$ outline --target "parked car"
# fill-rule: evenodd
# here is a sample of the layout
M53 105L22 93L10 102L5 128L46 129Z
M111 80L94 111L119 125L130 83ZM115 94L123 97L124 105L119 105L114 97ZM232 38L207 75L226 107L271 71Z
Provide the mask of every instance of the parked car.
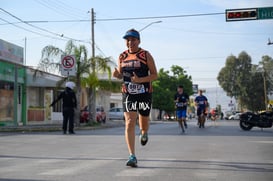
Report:
M233 116L238 113L240 113L240 111L226 111L224 117L224 119L229 120L229 117L233 115Z
M108 114L109 118L110 119L115 119L124 120L124 117L123 108L115 107L113 109L112 107L109 111L109 116Z
M239 120L240 118L241 113L236 113L233 115L229 116L229 120Z
M96 109L96 121L99 123L105 123L106 119L106 112L105 114L103 106L98 106ZM81 111L80 122L82 123L86 122L84 123L88 122L89 118L88 106L85 106Z

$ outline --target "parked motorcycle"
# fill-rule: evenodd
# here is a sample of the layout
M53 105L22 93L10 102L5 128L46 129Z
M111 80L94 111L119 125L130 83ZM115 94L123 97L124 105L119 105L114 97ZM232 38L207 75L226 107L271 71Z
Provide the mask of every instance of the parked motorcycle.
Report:
M248 131L252 129L253 127L266 128L271 128L273 124L273 112L271 111L272 112L266 111L268 112L264 112L256 114L251 112L246 112L241 114L240 119L240 126L242 130Z

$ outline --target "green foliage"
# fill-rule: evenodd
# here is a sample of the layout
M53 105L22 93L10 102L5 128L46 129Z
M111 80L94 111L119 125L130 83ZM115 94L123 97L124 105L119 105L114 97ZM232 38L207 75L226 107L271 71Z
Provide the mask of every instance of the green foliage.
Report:
M175 65L171 67L172 76L169 71L164 71L164 69L163 68L159 70L158 74L158 78L157 80L153 82L153 108L159 109L161 111L166 111L167 113L171 113L175 110L174 103L174 96L177 90L177 86L179 85L183 85L184 87L184 91L190 95L193 93L192 86L192 81L190 76L188 76L182 67Z
M60 86L68 79L72 81L76 82L77 94L77 99L80 100L81 90L81 87L87 87L89 91L89 103L89 107L92 107L92 112L96 112L95 109L95 88L100 88L104 90L116 90L116 83L110 83L111 71L110 65L113 62L108 58L101 57L99 56L88 59L87 54L87 48L83 45L76 46L73 41L68 41L64 51L57 47L51 45L44 47L42 51L42 55L37 71L40 70L47 72L54 73L58 73L60 64L61 56L64 55L74 55L76 60L77 67L76 68L76 76L72 76L66 77L56 84ZM107 75L107 80L100 81L98 77L107 71L108 77ZM76 116L79 117L79 110L76 111ZM95 120L95 114L92 114L93 120ZM78 101L78 107L80 107L80 101ZM114 85L114 87L110 86Z
M262 67L262 70L260 71L264 72L264 75L266 78L267 92L273 91L273 59L270 57L266 55L267 56L263 56L261 61L259 62L259 66Z
M247 53L243 51L237 57L233 55L227 57L225 65L220 71L217 78L221 87L225 90L228 96L235 97L240 104L242 108L246 108L250 110L256 111L260 110L265 109L264 99L265 101L264 87L263 80L266 79L266 83L267 87L266 92L272 91L272 84L270 83L273 77L273 60L268 56L262 57L262 61L260 61L259 65L253 65L251 61L251 57Z

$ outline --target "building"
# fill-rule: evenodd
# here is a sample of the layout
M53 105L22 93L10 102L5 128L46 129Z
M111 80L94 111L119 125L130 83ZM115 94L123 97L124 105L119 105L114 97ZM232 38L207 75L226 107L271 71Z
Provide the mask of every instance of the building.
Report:
M35 124L53 124L62 122L62 109L61 102L57 103L53 108L49 106L53 100L53 98L57 96L64 87L63 86L56 90L57 83L64 78L63 77L34 69L24 65L24 57L23 48L0 39L0 126L7 126L14 125L12 126ZM121 106L121 95L115 96L111 96L111 92L107 91L97 91L96 105L103 106L106 112L113 106ZM82 108L88 104L87 96L87 92L85 88L82 88L82 92L80 102L80 108ZM101 75L100 79L106 79L107 75Z
M0 125L11 125L26 124L26 67L22 64L24 64L24 59L23 48L0 39Z

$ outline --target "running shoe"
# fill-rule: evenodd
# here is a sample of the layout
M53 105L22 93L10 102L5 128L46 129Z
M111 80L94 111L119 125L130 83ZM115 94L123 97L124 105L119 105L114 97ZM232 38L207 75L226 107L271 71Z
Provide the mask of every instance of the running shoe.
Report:
M126 166L137 167L137 160L135 156L136 155L130 155L128 161L127 160Z
M142 146L145 146L147 144L148 140L148 134L146 133L142 134L140 134L140 142Z
M187 124L188 123L184 122L184 125L186 129L188 128Z

